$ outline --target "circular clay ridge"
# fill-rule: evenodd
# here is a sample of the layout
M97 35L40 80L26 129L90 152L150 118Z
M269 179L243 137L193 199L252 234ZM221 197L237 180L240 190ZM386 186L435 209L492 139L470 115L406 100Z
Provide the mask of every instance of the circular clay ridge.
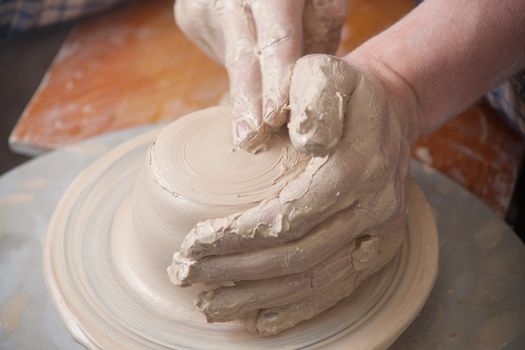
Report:
M231 133L231 107L223 106L210 108L190 114L165 127L151 144L141 172L138 177L131 200L132 219L143 248L149 251L151 259L157 260L158 266L167 267L171 262L172 254L178 250L184 237L196 223L212 218L220 218L256 206L262 199L275 197L286 184L304 170L310 158L294 150L285 132L274 134L268 141L266 150L254 154L234 149Z
M410 183L407 231L403 246L386 267L363 283L353 294L326 312L274 337L262 337L248 333L240 323L208 324L192 303L199 288L180 288L170 283L165 271L176 245L193 225L204 218L217 217L255 205L269 194L275 195L295 173L279 165L290 162L300 169L303 157L288 147L285 135L277 135L266 154L244 155L219 147L213 147L213 143L225 145L230 141L230 108L221 107L197 112L178 120L163 130L146 133L119 146L102 157L81 173L64 194L52 218L44 242L44 275L50 296L72 336L84 346L94 349L188 349L203 348L210 349L323 348L383 349L389 346L409 325L424 305L437 275L438 244L436 228L431 209L417 185ZM251 162L236 157L256 157L273 166L274 170L251 163L261 176L248 176L241 164ZM201 163L202 159L213 158L213 154L220 154L224 161L214 160L208 165L221 168L201 174L195 182L198 186L188 186L194 173L206 169ZM235 186L224 179L245 183L239 189L245 196L237 196ZM137 221L153 222L152 226L135 225ZM145 207L158 207L146 215ZM167 216L176 217L173 221L163 222ZM148 227L159 232L141 231ZM192 127L193 123L202 124L202 128ZM173 167L171 162L185 165ZM218 203L222 195L225 203Z

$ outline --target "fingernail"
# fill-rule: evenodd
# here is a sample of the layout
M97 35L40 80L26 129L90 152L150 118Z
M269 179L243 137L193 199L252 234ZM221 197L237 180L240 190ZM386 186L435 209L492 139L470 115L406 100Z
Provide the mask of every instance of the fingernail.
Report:
M234 145L236 149L240 149L247 152L256 153L267 148L265 142L269 135L266 127L264 123L260 125L254 120L252 124L250 119L243 119L239 120L235 126Z
M192 267L192 263L184 262L181 260L177 253L175 253L174 258L171 265L167 269L168 277L172 283L181 287L187 287L191 285L189 281L190 276Z
M253 130L250 124L245 120L242 120L237 123L236 128L236 133L238 140L242 141L247 138L247 137Z

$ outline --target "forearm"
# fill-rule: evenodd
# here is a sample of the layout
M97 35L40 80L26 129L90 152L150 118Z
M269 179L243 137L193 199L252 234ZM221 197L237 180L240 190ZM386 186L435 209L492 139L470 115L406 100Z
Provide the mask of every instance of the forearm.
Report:
M525 67L525 1L521 0L427 0L393 26L376 36L348 55L347 59L364 64L376 61L378 69L388 70L415 94L415 100L420 110L418 124L418 136L433 131L449 118L467 107L489 89Z

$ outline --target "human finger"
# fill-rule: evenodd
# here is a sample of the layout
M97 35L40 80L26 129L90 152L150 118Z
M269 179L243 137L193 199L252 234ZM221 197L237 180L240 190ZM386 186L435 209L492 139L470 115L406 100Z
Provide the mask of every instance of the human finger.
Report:
M175 283L181 286L185 286L195 283L213 283L229 281L260 280L274 277L303 272L327 259L340 249L342 245L348 244L364 230L366 224L370 221L365 217L371 213L351 207L334 215L316 227L303 238L282 244L274 247L237 254L207 257L197 261L189 261L176 254L169 269L170 278Z
M242 318L245 314L254 310L262 309L258 314L256 328L264 333L275 325L274 321L269 312L263 309L278 307L285 305L282 317L277 317L281 326L289 323L288 319L294 315L295 309L289 305L301 305L303 300L306 306L310 300L315 306L313 310L320 310L327 307L329 301L342 299L342 294L348 295L359 282L382 267L392 258L402 242L404 231L399 229L386 229L374 228L369 230L362 236L340 249L325 261L303 273L296 274L264 280L254 281L244 281L233 287L223 287L203 293L198 297L197 306L206 316L209 322L224 322ZM326 294L331 294L330 298L318 298ZM313 314L312 310L304 315Z
M211 1L207 0L177 0L174 4L174 14L175 20L178 26L190 40L202 50L211 58L218 62L223 63L224 57L224 39L223 32L220 27L216 10Z
M264 280L254 281L244 281L233 287L222 287L209 291L201 293L196 304L205 315L209 322L225 322L240 318L247 313L253 310L279 305L284 305L295 302L304 298L323 286L341 278L352 268L351 259L351 253L354 245L350 244L342 249L325 262L311 269L307 272Z
M338 166L332 161L322 158L311 159L304 172L284 187L277 198L266 200L262 202L257 206L240 213L234 214L224 218L213 219L198 223L186 236L180 248L181 257L190 260L199 260L207 256L230 254L273 246L302 237L312 228L333 214L350 206L354 201L350 192L340 192L343 182L348 182L351 176L339 176L337 172L347 170Z
M315 227L333 215L351 207L362 213L363 225L367 227L382 223L402 209L400 189L387 179L389 173L385 171L384 162L378 154L372 159L364 157L361 153L349 154L338 150L329 158L314 158L301 175L289 183L276 198L265 201L253 208L224 218L208 220L198 224L186 235L181 246L178 258L186 260L189 264L209 256L226 255L277 246L303 237Z
M225 50L224 63L228 73L233 111L233 122L232 129L234 146L241 149L254 152L263 145L267 135L267 131L262 119L262 108L261 101L262 87L261 72L257 52L257 48L254 19L250 9L245 2L235 1L222 1L219 11L221 27L225 36Z
M263 99L263 121L272 128L278 128L286 122L288 115L289 86L293 64L303 54L302 17L304 0L284 1L278 0L253 1L253 11L257 32L259 51L259 58L262 75Z
M354 271L345 279L341 281L336 281L322 288L315 293L299 301L287 305L279 306L261 310L258 315L255 326L256 331L260 334L266 336L274 335L294 326L301 322L312 318L323 311L333 306L343 298L351 294L355 288L358 271Z
M293 71L290 89L290 121L288 125L291 142L297 150L316 156L324 156L333 150L337 145L342 137L344 120L347 110L347 105L351 94L358 82L358 73L345 62L333 56L319 54L304 56L297 61Z
M257 317L256 328L261 335L274 335L294 326L301 322L312 318L335 305L344 298L349 296L363 281L383 267L395 256L404 239L404 225L391 225L376 235L364 236L356 243L356 247L352 254L352 269L343 278L324 285L305 298L297 302L281 306L260 310Z

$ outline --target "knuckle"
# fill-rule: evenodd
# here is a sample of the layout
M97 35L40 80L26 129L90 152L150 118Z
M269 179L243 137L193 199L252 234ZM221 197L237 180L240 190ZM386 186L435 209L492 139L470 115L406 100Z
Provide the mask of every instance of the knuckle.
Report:
M211 0L176 0L174 7L174 16L177 25L184 34L189 39L209 56L217 61L221 61L224 55L224 40L223 33L218 21L218 14L213 8Z
M274 55L276 47L283 47L291 42L297 37L294 32L293 28L285 28L279 27L279 28L265 32L263 34L259 44L259 54L263 56Z
M367 234L363 236L356 239L356 243L354 248L351 254L352 259L352 263L354 267L357 271L362 271L369 268L373 264L375 259L379 252L379 238Z

